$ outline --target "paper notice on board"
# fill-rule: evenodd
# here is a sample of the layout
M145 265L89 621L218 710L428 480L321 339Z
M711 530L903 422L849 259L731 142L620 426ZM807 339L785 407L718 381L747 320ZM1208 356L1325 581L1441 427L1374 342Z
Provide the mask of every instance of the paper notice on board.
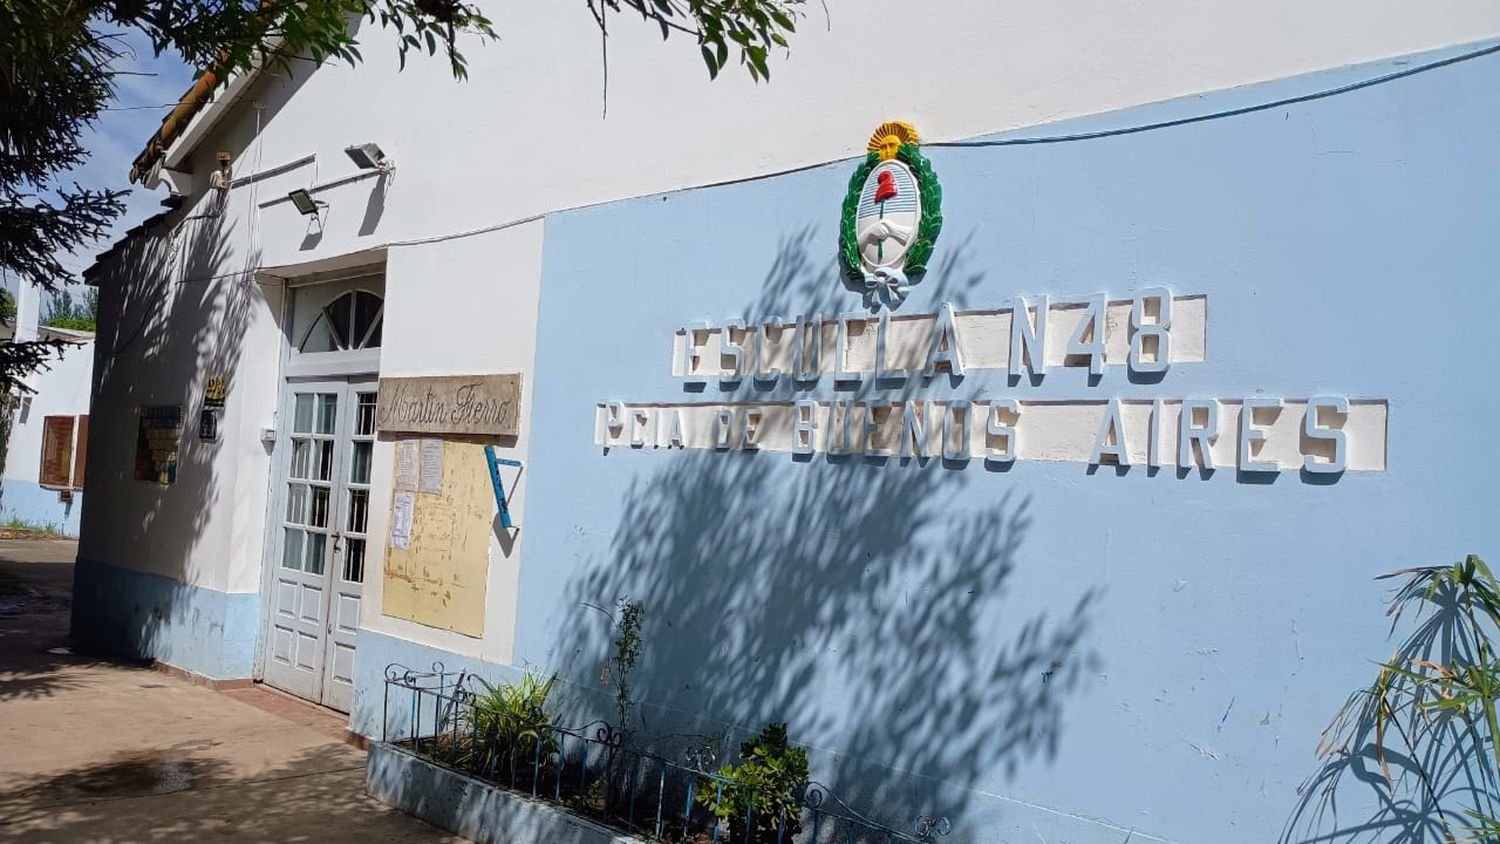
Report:
M436 494L441 492L443 476L443 441L439 439L422 439L421 443L420 460L420 476L418 491L422 493Z
M390 544L393 549L406 550L410 548L413 523L415 498L413 494L397 492L394 497L391 521L391 531Z
M395 489L399 492L415 492L418 484L418 441L410 439L405 439L397 441L396 458Z

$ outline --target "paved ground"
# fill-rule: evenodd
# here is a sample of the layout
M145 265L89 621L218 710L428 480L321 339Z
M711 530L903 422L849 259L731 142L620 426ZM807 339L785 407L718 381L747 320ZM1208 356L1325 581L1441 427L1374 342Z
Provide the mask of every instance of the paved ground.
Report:
M371 800L363 792L364 753L340 742L344 721L330 712L260 687L216 692L141 667L71 654L67 634L74 543L61 540L0 540L0 840L47 842L128 842L220 840L294 842L462 841Z

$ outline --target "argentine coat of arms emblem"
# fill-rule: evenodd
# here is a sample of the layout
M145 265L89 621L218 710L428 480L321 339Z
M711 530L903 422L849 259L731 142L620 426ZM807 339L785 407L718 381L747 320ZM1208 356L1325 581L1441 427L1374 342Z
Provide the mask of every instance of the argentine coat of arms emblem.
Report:
M869 139L867 156L851 178L844 201L840 230L840 257L846 276L864 291L867 305L877 309L881 304L893 308L904 299L910 287L924 273L942 225L941 188L928 160L918 149L919 137L912 125L900 121L882 124Z

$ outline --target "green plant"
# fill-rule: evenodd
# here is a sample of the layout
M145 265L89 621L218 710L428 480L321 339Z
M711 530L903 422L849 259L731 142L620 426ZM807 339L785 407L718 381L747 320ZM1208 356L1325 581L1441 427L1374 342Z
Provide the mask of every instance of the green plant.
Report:
M1500 583L1479 556L1469 555L1463 561L1449 565L1402 569L1381 578L1404 578L1389 608L1393 633L1408 610L1416 628L1381 667L1373 684L1352 694L1324 733L1318 750L1326 765L1301 791L1303 797L1282 840L1300 840L1325 831L1329 817L1337 827L1336 796L1344 773L1378 792L1376 816L1359 821L1352 829L1387 832L1379 841L1500 841L1500 767L1500 660L1495 643L1500 630ZM1372 759L1379 772L1365 770Z
M558 750L558 740L552 729L552 718L547 701L556 682L555 674L544 679L528 671L515 683L489 688L473 702L472 747L468 751L468 758L477 770L508 772L513 766L524 765L528 771L534 761L546 759Z
M47 314L43 324L50 327L89 331L96 331L98 311L98 295L95 289L85 290L82 301L75 301L70 291L66 290L54 291L50 296Z
M701 779L696 799L713 813L738 842L759 842L789 840L799 831L801 810L799 792L808 779L809 770L806 750L790 745L786 723L768 723L759 734L741 743L739 763L722 765L717 774L723 783L705 777Z
M64 527L54 522L33 522L12 514L0 528L31 533L38 533L48 537L58 537L65 536Z
M614 650L607 673L614 681L617 712L617 726L624 733L628 733L632 706L630 678L640 658L643 643L640 634L641 627L644 617L644 604L638 601L621 601L616 623L616 636L614 642Z

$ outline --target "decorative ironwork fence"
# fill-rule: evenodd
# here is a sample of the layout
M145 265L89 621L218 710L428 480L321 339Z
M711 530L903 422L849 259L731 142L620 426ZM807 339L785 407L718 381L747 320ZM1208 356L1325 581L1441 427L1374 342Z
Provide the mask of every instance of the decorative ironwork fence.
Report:
M649 840L701 844L929 844L952 830L947 818L919 815L909 830L892 827L859 813L818 782L805 782L791 795L763 793L715 773L716 753L704 743L688 747L680 759L628 746L615 726L601 720L578 727L548 725L504 738L476 712L476 700L491 687L472 673L446 671L439 662L429 671L415 671L394 663L386 668L382 716L382 740L429 760L509 790L558 805L576 813Z

